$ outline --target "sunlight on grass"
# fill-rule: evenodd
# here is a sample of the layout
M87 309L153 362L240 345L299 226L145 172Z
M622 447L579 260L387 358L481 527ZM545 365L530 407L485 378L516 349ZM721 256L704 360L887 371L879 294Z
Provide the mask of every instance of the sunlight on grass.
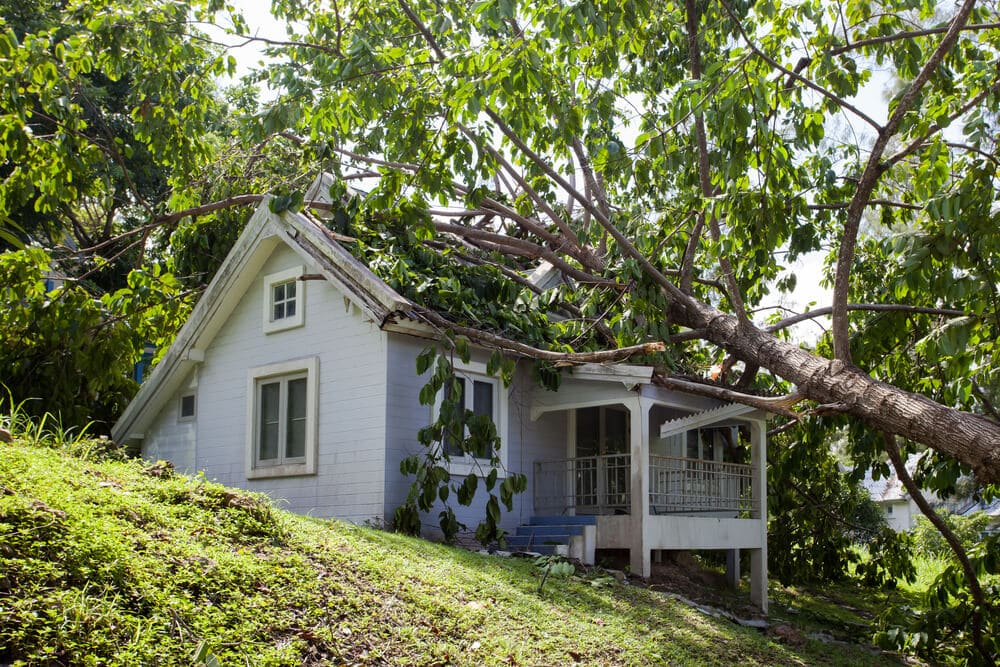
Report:
M724 620L714 619L649 589L599 580L585 573L548 582L542 594L537 593L541 570L528 559L501 559L350 524L298 516L273 508L266 498L137 461L105 461L80 441L87 458L21 441L0 449L0 663L191 664L194 655L215 656L224 664L380 663L384 664L799 665L898 664L854 645L833 651L815 640L794 646Z

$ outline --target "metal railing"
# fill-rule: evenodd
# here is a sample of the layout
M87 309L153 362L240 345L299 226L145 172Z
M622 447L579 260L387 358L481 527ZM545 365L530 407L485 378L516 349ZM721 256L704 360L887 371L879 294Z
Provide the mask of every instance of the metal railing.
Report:
M650 514L674 514L704 512L755 513L757 505L752 496L752 470L750 465L694 459L656 456L650 456Z
M629 514L630 507L631 457L626 453L561 460L536 462L534 472L534 500L536 513L561 515L572 509L581 514Z
M752 470L750 465L651 455L649 468L650 514L730 513L734 515L748 514L756 517L758 504L752 496ZM627 453L536 462L534 466L534 504L536 514L562 515L572 510L579 514L628 514L631 510L631 457Z

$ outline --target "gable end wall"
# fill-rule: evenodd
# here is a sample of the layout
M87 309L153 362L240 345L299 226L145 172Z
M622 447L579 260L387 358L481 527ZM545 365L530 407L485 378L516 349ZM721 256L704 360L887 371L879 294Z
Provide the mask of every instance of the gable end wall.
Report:
M304 264L306 273L318 272L291 249L280 243L204 353L205 359L198 371L196 437L188 449L164 446L168 435L162 426L171 422L169 412L177 403L176 395L169 401L147 436L143 449L144 456L164 458L163 453L173 452L175 466L204 471L207 477L228 485L269 493L279 507L305 514L346 519L357 522L382 518L384 499L386 389L386 334L347 303L341 293L324 280L300 281L299 286L307 291L304 327L268 334L263 334L263 276ZM247 480L245 465L247 442L248 368L314 356L319 358L317 475Z

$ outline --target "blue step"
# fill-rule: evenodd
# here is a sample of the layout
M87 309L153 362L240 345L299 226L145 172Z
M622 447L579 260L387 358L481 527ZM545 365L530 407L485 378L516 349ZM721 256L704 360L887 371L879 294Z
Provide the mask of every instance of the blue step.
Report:
M577 516L532 516L528 524L533 526L552 525L596 525L596 516L590 515L581 515Z
M584 526L579 524L573 525L559 524L561 525L522 525L517 527L516 532L517 535L552 536L563 535L579 535L583 534Z
M521 533L520 529L516 535L505 535L508 544L513 543L525 546L536 544L569 544L569 535L564 533L560 533L553 535L536 535Z

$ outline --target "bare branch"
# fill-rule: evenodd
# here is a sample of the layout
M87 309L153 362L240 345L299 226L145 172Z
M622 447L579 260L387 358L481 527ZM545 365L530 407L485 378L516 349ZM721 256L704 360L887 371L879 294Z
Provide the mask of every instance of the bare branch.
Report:
M491 231L437 221L433 224L437 231L471 239L485 241L520 256L538 259L544 259L558 268L567 275L587 283L613 285L623 287L613 281L597 277L571 265L554 252L544 247L527 240L500 234Z
M925 207L921 205L882 199L873 199L866 202L866 206L882 206L906 209L911 210L923 210ZM809 204L805 207L810 210L842 210L850 207L851 202L839 202L835 203L829 203Z
M477 329L456 324L433 310L419 309L419 316L427 322L443 331L449 330L456 334L465 336L476 343L509 351L529 358L569 365L587 363L606 363L623 361L633 356L663 352L666 346L661 342L652 342L616 349L591 352L566 353L544 350Z
M945 26L933 28L901 32L888 35L860 40L828 51L826 55L834 56L872 46L939 34L946 33L949 28ZM1000 23L988 23L984 24L970 24L960 29L964 32L987 30L994 30L1000 28Z
M880 130L847 212L837 260L833 297L832 325L834 357L850 364L851 360L847 306L850 290L849 284L861 218L871 194L880 177L888 167L881 160L890 140L897 132L905 115L909 112L918 99L921 90L957 40L962 26L968 18L977 0L965 0L952 21L946 34L899 100L884 128Z
M654 382L669 389L675 389L694 394L725 401L739 403L798 420L801 416L790 408L805 398L796 392L785 396L777 397L763 397L732 390L721 386L668 377L657 377Z
M900 312L933 315L949 317L960 317L968 315L963 311L937 308L914 306L903 304L848 304L847 311ZM829 315L833 312L833 306L815 309L783 319L762 329L766 332L771 333L808 320Z

